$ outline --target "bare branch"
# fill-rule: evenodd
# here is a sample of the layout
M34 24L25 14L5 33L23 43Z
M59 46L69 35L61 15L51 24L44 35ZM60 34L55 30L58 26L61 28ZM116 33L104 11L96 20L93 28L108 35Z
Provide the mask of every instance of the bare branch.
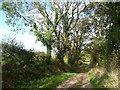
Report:
M81 12L82 12L87 8L86 4L84 4L84 7L80 12L78 7L77 9L77 17L74 24L71 29L72 29L76 26L78 19L79 21L79 16Z

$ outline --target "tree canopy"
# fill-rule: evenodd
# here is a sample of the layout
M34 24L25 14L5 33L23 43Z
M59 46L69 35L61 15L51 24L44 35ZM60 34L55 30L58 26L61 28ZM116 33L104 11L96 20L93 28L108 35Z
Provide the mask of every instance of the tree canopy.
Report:
M23 47L19 45L17 47L17 43L12 40L10 44L3 42L3 61L6 61L7 64L3 64L4 70L4 74L11 72L17 71L18 73L25 72L30 73L31 76L25 79L29 81L30 79L38 77L42 78L44 76L48 77L49 75L56 74L63 72L69 72L86 71L98 66L104 68L105 73L111 70L116 70L118 64L120 66L120 24L119 26L120 18L120 2L97 2L77 1L79 2L69 1L66 2L64 1L57 2L53 0L49 2L2 2L2 9L5 13L7 18L6 23L12 27L16 31L22 30L23 31L28 30L34 33L37 38L37 40L41 42L47 49L47 53L27 51ZM101 76L98 81L95 77L97 76L92 75L90 70L90 79L92 83L96 85L102 81L108 76L105 75ZM10 63L15 64L13 71L11 67ZM55 53L53 58L52 51L56 52ZM20 74L19 76L18 74L20 80L24 80L22 79ZM25 77L25 73L21 76ZM14 81L16 83L20 83L15 81Z

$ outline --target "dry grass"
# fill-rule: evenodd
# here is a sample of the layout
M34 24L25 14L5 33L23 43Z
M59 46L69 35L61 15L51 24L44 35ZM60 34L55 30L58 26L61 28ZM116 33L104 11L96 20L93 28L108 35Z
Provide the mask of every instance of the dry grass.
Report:
M92 69L89 71L89 74L90 80L93 86L99 88L104 88L102 87L107 88L119 88L118 82L119 84L118 80L119 82L118 77L118 69L110 70L112 71L108 73L104 68L98 67L96 67Z
M100 67L99 68L98 66L90 70L90 72L93 72L95 76L99 78L100 77L106 73L104 72L106 72L104 68Z
M104 86L110 88L119 88L118 81L119 81L118 78L118 71L117 70L115 71L116 70L112 71L109 73L108 72L108 76L109 78L104 80Z

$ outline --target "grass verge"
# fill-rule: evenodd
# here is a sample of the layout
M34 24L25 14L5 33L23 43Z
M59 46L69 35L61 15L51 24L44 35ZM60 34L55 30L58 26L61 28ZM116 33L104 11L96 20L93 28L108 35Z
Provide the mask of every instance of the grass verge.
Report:
M117 90L118 86L118 81L117 72L116 71L112 71L108 73L107 72L102 75L103 76L98 77L98 75L95 75L95 71L94 73L92 70L88 72L89 79L91 84L93 87L94 88L107 88L105 89L109 88L107 89L112 88L116 88L116 90Z
M74 75L76 74L74 73L62 73L64 74L57 75L53 75L49 77L44 77L44 78L31 81L27 82L28 81L24 81L20 82L17 86L19 88L54 88L64 81L73 76Z

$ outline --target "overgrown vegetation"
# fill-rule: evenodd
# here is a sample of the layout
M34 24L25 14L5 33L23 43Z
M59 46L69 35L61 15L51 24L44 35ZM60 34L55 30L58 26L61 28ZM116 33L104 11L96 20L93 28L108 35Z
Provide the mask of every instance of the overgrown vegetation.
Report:
M90 82L94 88L117 88L115 89L119 88L118 83L118 75L117 77L118 73L117 71L113 71L110 73L104 71L99 68L94 68L94 69L88 72Z
M17 87L20 88L56 88L56 86L57 86L64 81L74 75L76 74L74 73L65 73L57 75L53 75L50 77L45 77L41 79L38 79L27 82L28 81L23 81L19 83Z
M84 72L88 72L90 82L93 88L119 88L118 81L118 69L117 69L120 65L120 24L119 26L120 18L120 3L112 2L91 2L87 3L83 1L79 2L62 2L58 3L54 1L48 2L2 2L2 9L5 13L7 17L6 23L10 25L17 30L21 29L23 27L27 27L31 29L31 30L37 38L37 40L42 42L42 43L47 49L47 53L41 52L36 52L31 50L27 50L19 43L13 40L11 40L6 42L5 43L3 39L2 46L2 58L3 84L3 88L25 87L34 88L48 88L55 87L62 82L72 76L76 73ZM54 59L52 56L52 50L54 50Z

